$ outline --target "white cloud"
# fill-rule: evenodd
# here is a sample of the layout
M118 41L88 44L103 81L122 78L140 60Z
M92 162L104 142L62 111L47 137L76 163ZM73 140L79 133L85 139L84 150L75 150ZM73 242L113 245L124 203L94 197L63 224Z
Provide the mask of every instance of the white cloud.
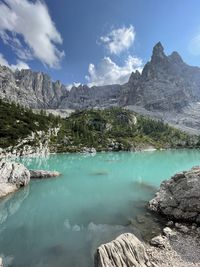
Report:
M36 2L32 2L27 0L4 0L5 3L0 3L0 36L5 44L9 44L20 59L29 59L36 58L40 60L45 64L51 67L59 67L60 62L63 56L64 56L64 52L59 50L57 47L58 44L62 44L62 39L60 34L57 30L49 14L47 6L42 2L38 0Z
M112 30L110 33L104 36L101 36L100 39L101 43L105 44L106 47L109 52L109 53L117 55L121 53L121 52L130 48L130 47L133 43L135 39L135 35L136 35L134 28L131 24L130 27L124 27Z
M89 74L85 78L87 79L89 87L90 86L97 85L118 84L122 84L127 82L129 78L131 73L137 70L141 71L142 69L142 61L140 58L129 56L122 67L118 65L113 61L112 61L110 57L104 57L98 65L96 67L94 64L90 64L88 70Z
M29 69L29 66L24 62L20 60L17 60L17 64L16 65L12 64L10 65L8 62L0 52L0 65L9 67L10 68L14 71L17 69L21 70L22 69Z

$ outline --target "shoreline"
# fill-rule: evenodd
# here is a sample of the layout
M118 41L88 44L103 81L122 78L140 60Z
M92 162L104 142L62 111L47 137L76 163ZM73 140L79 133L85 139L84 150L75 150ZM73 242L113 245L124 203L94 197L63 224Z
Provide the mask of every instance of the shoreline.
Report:
M159 149L155 148L149 149L131 150L105 150L93 152L83 152L79 151L73 152L68 151L66 152L58 152L40 153L33 153L22 155L18 155L7 153L7 155L4 155L0 154L0 159L10 159L21 158L28 157L26 158L33 157L46 157L50 155L54 155L73 154L90 155L94 155L98 153L125 153L123 152L132 153L153 152L166 151L187 150L200 150L200 148L194 147L180 147L176 148L161 148Z

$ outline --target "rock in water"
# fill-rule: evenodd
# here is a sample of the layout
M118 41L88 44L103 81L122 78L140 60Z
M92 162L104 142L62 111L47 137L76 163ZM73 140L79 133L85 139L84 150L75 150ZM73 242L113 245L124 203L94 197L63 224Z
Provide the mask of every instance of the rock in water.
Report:
M95 255L95 267L151 267L156 267L156 265L150 262L148 257L144 246L133 234L127 233L121 235L111 242L106 244L101 245L97 250L96 254Z
M29 170L30 174L30 178L32 179L36 179L49 178L56 177L62 175L59 172L55 171L38 170L37 170Z
M195 167L190 170L175 174L170 180L164 181L161 185L159 190L156 194L155 198L149 202L149 208L153 211L160 213L167 216L172 219L200 223L200 167Z
M1 257L0 258L0 267L3 267L3 261Z
M10 161L1 160L0 163L0 197L2 197L12 192L16 191L19 187L24 186L28 184L30 180L30 173L28 169L23 165L19 163L9 162Z
M1 160L0 163L0 183L9 183L17 185L18 187L27 185L29 183L30 179L30 174L28 169L23 165L19 163L11 162L3 160Z

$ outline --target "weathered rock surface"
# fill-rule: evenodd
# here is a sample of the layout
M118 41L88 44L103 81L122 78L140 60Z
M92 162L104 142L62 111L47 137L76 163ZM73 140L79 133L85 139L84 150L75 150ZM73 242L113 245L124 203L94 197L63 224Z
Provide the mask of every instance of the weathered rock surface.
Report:
M163 111L168 110L180 110L191 102L195 102L200 99L200 94L199 90L200 82L200 68L188 66L181 58L177 52L173 52L169 57L164 52L164 48L160 42L154 46L151 60L145 65L141 74L138 72L132 74L128 83L124 86L121 97L125 104L142 106L148 110L159 110Z
M160 41L153 49L153 53L151 59L144 67L142 73L136 72L132 74L127 84L123 85L120 100L120 104L144 115L149 115L156 118L161 119L191 133L196 133L193 129L200 130L199 116L200 84L200 68L190 66L185 63L177 52L174 52L168 56L164 53L164 49Z
M29 170L30 174L30 178L33 179L38 179L49 178L56 177L62 175L59 172L55 171L38 170L37 170Z
M150 262L146 252L145 249L144 245L132 234L128 233L121 235L113 241L109 243L101 245L97 250L95 257L95 267L148 267L155 267L158 265L153 264Z
M34 72L30 70L13 71L4 66L0 66L0 98L16 102L29 107L42 109L61 109L63 114L65 108L68 113L70 109L75 110L79 109L98 108L104 108L114 106L120 106L127 107L137 112L163 120L181 129L192 133L196 133L200 131L199 113L200 111L200 68L187 65L182 59L178 53L174 52L168 56L164 53L164 49L160 41L153 49L151 60L145 64L142 73L136 72L131 74L129 81L123 85L116 85L94 86L90 88L86 85L81 85L77 87L73 86L69 92L66 85L62 85L59 81L53 82L48 75L40 72Z
M4 158L15 157L30 155L46 155L50 153L50 143L51 137L56 137L58 133L59 129L60 128L51 128L47 131L39 131L33 132L25 138L21 139L19 139L17 144L14 146L10 146L4 149L0 149L0 158ZM33 146L32 142L33 143L35 144Z
M19 187L24 186L28 184L30 180L30 173L28 169L23 165L18 163L10 162L9 161L1 160L0 163L0 197L2 197L12 192L16 191Z
M34 108L57 108L62 98L68 95L68 92L65 86L60 83L59 81L53 82L48 75L40 72L34 72L29 69L18 71L20 70L13 71L7 67L3 66L0 66L0 98L5 99L19 103L25 106L28 106Z
M67 90L67 86L63 85L60 81L53 82L49 76L41 72L34 72L29 69L19 71L18 69L14 72L6 66L0 66L0 98L16 102L25 106L28 106L32 108L53 109L82 109L94 107L105 107L115 105L117 104L119 99L121 86L117 85L99 86L101 87L94 86L90 88L86 85L81 85L77 87L74 86L70 91Z
M191 222L200 223L200 167L195 167L190 170L175 174L171 179L164 181L161 185L159 190L156 194L155 198L149 202L149 208L153 211L160 213L170 218L177 220L187 221Z
M81 85L77 87L72 87L72 88L69 92L67 97L64 97L59 105L59 108L64 109L62 108L79 109L85 109L98 107L99 108L104 108L118 105L119 100L121 92L121 86L119 85L115 85L95 86L91 87L91 88L86 85Z
M28 185L30 178L32 179L36 178L37 179L47 178L56 177L62 174L56 171L36 170L28 170L23 164L12 162L3 159L1 160L0 161L0 198L5 196L19 189L20 187Z

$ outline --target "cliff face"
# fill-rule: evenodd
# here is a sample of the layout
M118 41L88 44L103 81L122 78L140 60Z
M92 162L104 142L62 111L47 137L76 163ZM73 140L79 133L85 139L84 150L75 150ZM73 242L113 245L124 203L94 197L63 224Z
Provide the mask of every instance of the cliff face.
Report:
M131 74L129 81L123 85L94 86L90 88L86 85L74 86L69 92L66 87L58 81L53 82L48 75L38 72L32 72L31 70L13 71L6 67L0 65L0 98L19 103L32 108L55 109L73 109L106 108L112 106L116 106L127 107L136 112L163 120L181 129L194 133L199 133L200 127L199 117L200 109L200 68L190 66L185 63L177 52L174 52L168 56L164 53L164 49L160 42L154 46L151 59L144 67L142 73L136 72Z
M33 72L30 70L23 70L14 72L8 68L4 66L0 66L0 98L9 100L27 106L34 108L57 108L62 98L68 95L68 91L67 91L65 86L60 83L59 81L53 82L48 75L40 72Z
M117 104L119 99L121 86L119 85L112 85L97 87L95 86L91 88L85 85L81 85L78 87L73 87L69 93L66 87L58 81L53 82L48 75L40 72L34 72L30 70L23 70L14 72L7 67L3 66L0 66L0 98L15 102L31 108L41 108L45 109L49 108L54 109L61 108L82 109L96 107L107 107L112 106Z
M152 53L151 61L146 64L141 74L138 72L132 74L127 84L122 87L121 99L120 100L121 105L134 105L141 106L150 111L173 111L171 110L179 111L192 102L200 101L200 68L188 66L188 65L184 63L180 56L177 52L173 52L170 56L166 56L160 42L153 49L153 55Z
M86 85L81 85L78 87L72 87L67 97L63 98L63 99L59 105L59 108L83 109L84 109L96 107L109 107L118 105L119 99L121 92L121 86L119 85L96 86L94 86L90 88Z

